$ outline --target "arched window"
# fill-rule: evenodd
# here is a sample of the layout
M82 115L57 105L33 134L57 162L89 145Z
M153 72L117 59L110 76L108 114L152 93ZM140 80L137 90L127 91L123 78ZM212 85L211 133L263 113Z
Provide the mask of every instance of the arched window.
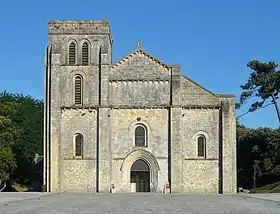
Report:
M83 81L82 76L78 75L76 75L74 79L74 94L75 104L78 105L82 105L82 91L83 87L82 83Z
M82 65L88 65L89 63L89 46L87 42L84 42L82 46Z
M201 135L202 136L199 136L197 140L198 146L198 157L202 157L206 158L206 141L205 137Z
M83 155L83 135L81 134L76 134L75 137L75 156L78 157L82 157Z
M146 134L146 129L142 126L137 126L135 130L135 146L141 146L139 147L147 146L147 144L146 139L147 141Z
M76 46L74 42L71 42L69 46L68 55L69 65L75 65L76 63Z

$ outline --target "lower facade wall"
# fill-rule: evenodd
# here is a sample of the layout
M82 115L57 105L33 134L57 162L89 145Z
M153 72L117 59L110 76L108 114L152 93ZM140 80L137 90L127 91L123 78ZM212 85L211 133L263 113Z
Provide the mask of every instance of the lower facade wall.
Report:
M96 171L95 160L78 160L72 159L74 160L64 160L63 169L62 191L71 192L96 192Z
M182 192L187 193L211 193L218 194L219 173L218 160L185 160L184 164L183 179L183 187ZM62 180L61 191L72 192L96 192L96 175L95 160L64 160L64 168ZM120 170L121 166L123 160L114 160L112 166L112 176L111 174L112 181L111 183L115 185L116 191L126 193L130 192L130 172L128 169ZM158 185L155 191L161 193L163 190L164 186L168 180L168 169L167 160L158 160L160 168L158 172ZM109 192L109 185L107 190L104 192Z
M211 193L218 194L219 173L218 160L185 160L184 164L183 179L183 186L182 193ZM95 160L64 160L63 173L61 191L70 192L96 192L96 175ZM123 160L113 160L112 165L112 173L111 177L112 179L111 183L114 184L117 192L130 193L130 173L129 169L120 170ZM164 186L168 180L168 167L167 160L158 160L160 168L158 172L158 185L155 192L162 193ZM103 190L103 192L109 192L110 187L108 185L108 190Z
M158 173L158 179L159 177L158 183L157 192L163 192L165 184L168 182L168 159L159 159L158 161L160 169Z
M118 160L113 160L112 165L112 176L111 174L112 181L111 183L115 185L116 191L119 192L127 193L131 192L130 181L130 169L125 169L121 170L121 166L124 160L120 159ZM157 160L159 164L160 169L158 172L158 179L157 183L156 192L162 193L164 188L165 183L168 181L168 163L167 159L163 159L161 160Z
M185 160L184 165L183 178L183 182L184 192L189 193L213 193L218 194L219 186L218 184L219 180L219 169L218 160L201 160L197 159L199 160Z
M126 184L130 181L128 179L121 170L121 166L123 161L122 159L112 160L112 172L111 179L112 177L111 183L114 184L117 192L130 192L130 186Z

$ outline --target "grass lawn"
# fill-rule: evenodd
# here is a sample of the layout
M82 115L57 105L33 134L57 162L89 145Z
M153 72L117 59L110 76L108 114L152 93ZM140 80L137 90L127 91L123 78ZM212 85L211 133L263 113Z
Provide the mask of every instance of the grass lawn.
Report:
M15 184L11 186L16 190L14 191L20 192L24 192L28 190L28 188L29 187L25 186L19 184Z
M272 184L269 184L255 189L255 192L253 188L249 191L251 192L254 193L280 193L280 181L277 182Z

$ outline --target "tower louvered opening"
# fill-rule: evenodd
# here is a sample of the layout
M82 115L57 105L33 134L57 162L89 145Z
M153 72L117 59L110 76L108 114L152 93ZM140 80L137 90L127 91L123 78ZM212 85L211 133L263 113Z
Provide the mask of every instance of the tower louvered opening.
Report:
M80 76L76 76L75 79L75 104L80 105L82 104L82 77Z
M84 42L82 46L82 65L88 65L89 63L89 46L87 42Z
M75 65L76 61L76 46L74 42L72 42L71 44L70 42L69 49L69 65Z

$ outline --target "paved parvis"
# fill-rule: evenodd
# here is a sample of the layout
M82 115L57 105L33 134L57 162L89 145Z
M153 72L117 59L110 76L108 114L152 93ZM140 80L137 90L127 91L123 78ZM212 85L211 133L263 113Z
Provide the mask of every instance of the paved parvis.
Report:
M224 195L180 195L174 194L170 195L154 194L97 194L61 193L49 194L31 193L0 193L0 213L7 214L39 214L47 214L51 213L66 214L91 214L100 213L120 214L125 213L129 214L136 213L146 214L165 213L173 214L178 213L188 214L187 213L201 214L214 213L230 213L235 214L240 213L251 214L266 213L264 214L275 213L280 214L280 194L268 199L268 196L260 200L261 196L256 198L238 195L234 196Z

